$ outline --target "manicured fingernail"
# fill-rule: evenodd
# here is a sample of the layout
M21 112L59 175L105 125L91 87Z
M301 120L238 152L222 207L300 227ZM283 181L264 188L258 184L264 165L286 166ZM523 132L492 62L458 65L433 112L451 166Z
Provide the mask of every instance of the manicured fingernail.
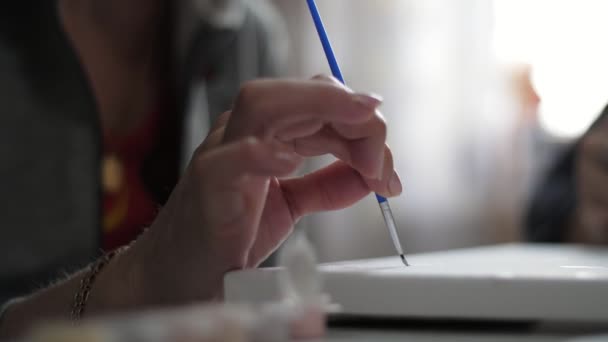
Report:
M355 93L357 94L353 94L354 101L360 104L366 108L367 109L371 110L375 110L383 101L382 97L378 95L374 94L369 94Z
M394 170L388 184L389 191L392 196L395 196L401 194L402 190L402 185L398 175Z

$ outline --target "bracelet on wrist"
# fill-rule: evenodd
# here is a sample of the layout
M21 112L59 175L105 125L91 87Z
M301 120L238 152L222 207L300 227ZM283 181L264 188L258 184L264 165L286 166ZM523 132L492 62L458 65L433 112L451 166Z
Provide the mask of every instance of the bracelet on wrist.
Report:
M93 285L97 277L100 273L109 263L113 258L128 248L128 246L125 246L105 254L91 265L88 268L80 282L79 290L77 292L74 297L71 312L71 319L74 321L80 321L84 315L87 303L92 290Z

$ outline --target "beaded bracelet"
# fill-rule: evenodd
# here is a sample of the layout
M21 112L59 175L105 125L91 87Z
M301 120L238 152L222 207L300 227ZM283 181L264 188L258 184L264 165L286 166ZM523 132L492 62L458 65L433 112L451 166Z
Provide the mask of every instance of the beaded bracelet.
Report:
M71 312L71 319L74 321L79 321L83 317L93 284L96 278L105 266L117 255L123 252L129 246L125 246L105 254L91 265L89 266L88 270L80 282L80 286L78 292L75 294Z

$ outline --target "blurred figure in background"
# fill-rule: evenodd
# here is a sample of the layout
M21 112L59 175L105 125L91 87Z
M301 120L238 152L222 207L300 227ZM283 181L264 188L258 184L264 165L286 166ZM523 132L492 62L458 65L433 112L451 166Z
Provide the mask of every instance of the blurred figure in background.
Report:
M277 75L282 58L279 22L268 4L257 0L254 7L237 0L213 1L108 1L57 0L53 1L8 1L0 5L0 95L0 176L4 197L0 207L2 226L0 233L0 303L46 284L61 271L72 270L89 262L102 250L111 250L130 242L151 222L173 188L182 167L205 136L211 112L216 115L229 108L241 82L258 77ZM274 34L272 47L268 40Z
M534 193L526 219L526 232L529 240L537 242L572 242L602 244L608 243L608 123L606 118L608 114L607 106L596 121L580 140L572 144L564 154L558 159Z
M495 46L498 56L504 60L525 62L531 65L533 83L542 101L534 124L537 128L531 144L534 177L528 188L531 196L526 198L523 215L518 219L523 226L519 229L528 240L543 242L606 242L605 211L602 207L607 193L603 188L603 152L599 147L605 134L605 108L600 119L595 120L606 104L606 90L608 83L608 49L603 43L608 24L603 16L608 8L608 2L602 1L494 0L495 32ZM563 25L564 18L568 18L570 25Z

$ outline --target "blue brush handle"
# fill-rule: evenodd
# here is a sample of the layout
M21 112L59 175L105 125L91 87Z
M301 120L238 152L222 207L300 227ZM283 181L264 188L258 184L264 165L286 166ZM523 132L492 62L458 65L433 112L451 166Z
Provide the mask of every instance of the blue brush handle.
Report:
M318 34L325 54L333 76L337 79L343 84L345 84L341 71L331 45L330 41L323 24L321 17L314 0L306 0L311 13L312 18ZM382 203L388 200L384 197L376 194L376 196L378 203Z

